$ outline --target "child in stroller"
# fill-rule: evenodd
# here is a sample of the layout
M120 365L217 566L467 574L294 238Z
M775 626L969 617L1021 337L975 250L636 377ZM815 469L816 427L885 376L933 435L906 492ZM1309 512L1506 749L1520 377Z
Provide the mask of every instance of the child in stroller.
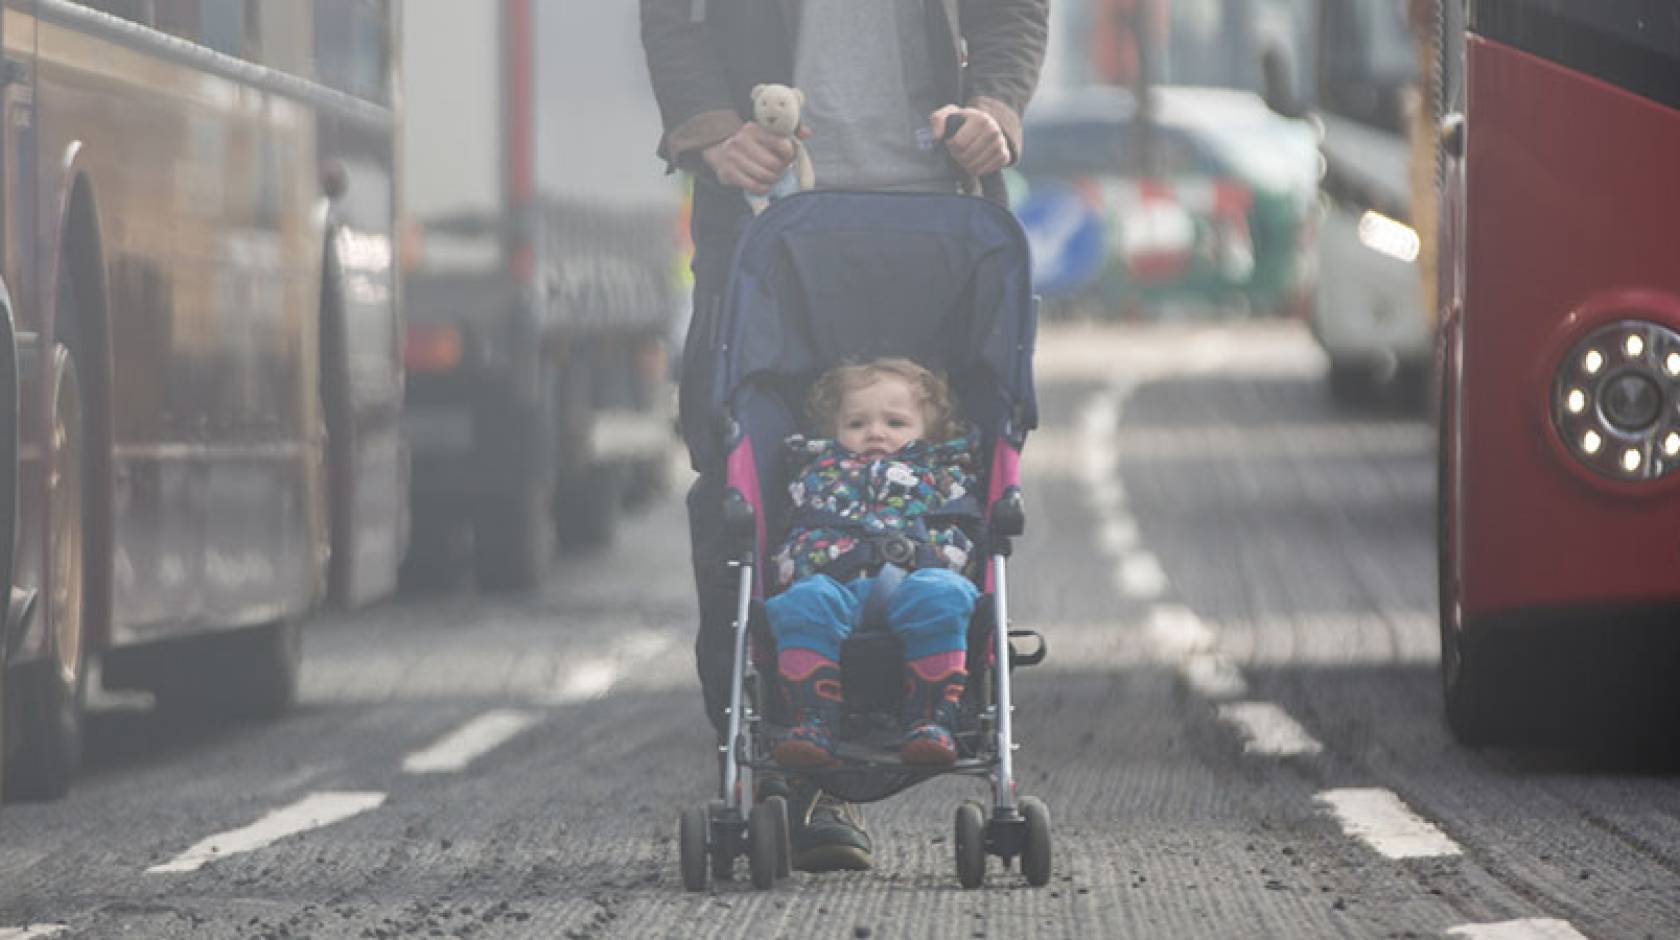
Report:
M810 401L811 418L829 439L789 438L791 456L806 463L788 487L795 508L790 534L771 561L782 591L765 603L777 650L777 669L793 726L771 752L778 764L798 768L832 767L836 762L832 733L839 723L843 694L840 647L870 607L904 643L903 762L911 766L949 766L957 759L954 725L964 686L966 632L979 592L967 576L980 513L968 492L974 487L971 434L956 436L949 391L942 377L903 357L832 368L815 383Z
M755 887L766 890L791 871L787 800L769 784L793 774L835 799L853 803L875 802L941 774L965 775L989 782L990 801L965 801L956 809L953 843L958 880L967 889L983 884L989 856L1018 862L1028 883L1040 887L1050 879L1051 838L1048 808L1020 791L1014 773L1012 672L1045 659L1043 638L1010 622L1007 563L1026 522L1018 472L1021 449L1037 418L1031 363L1036 320L1029 251L1020 225L1006 210L986 200L949 194L817 191L788 196L754 219L740 237L723 297L707 312L690 359L708 365L709 398L723 464L718 574L733 583L719 796L679 815L678 844L683 887L698 892L746 855ZM910 512L929 539L871 538L874 556L851 552L852 571L839 563L854 517L822 535L830 506L789 506L795 473L823 459L815 452L790 465L786 441L800 429L814 383L848 361L876 366L896 356L920 365L906 375L921 431L856 448L884 476L891 472L906 484L887 500L939 495L937 508ZM952 608L927 631L889 629L894 601L875 585L896 568L947 584L927 593ZM796 593L817 569L832 582L818 630L783 618L779 643L769 605ZM930 677L909 737L901 728L905 660ZM920 369L947 377L952 409L921 410ZM968 442L944 447L955 434L940 416L960 413ZM892 383L859 382L853 398L898 391ZM931 482L891 455L914 451L916 467L934 473ZM780 694L782 672L795 679L794 702ZM850 387L843 370L834 373L836 403ZM874 571L868 592L855 580Z

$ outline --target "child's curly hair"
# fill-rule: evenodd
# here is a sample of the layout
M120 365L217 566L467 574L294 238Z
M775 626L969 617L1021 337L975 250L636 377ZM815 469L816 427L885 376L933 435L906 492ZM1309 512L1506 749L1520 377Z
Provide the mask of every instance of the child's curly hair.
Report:
M956 435L958 426L948 384L943 375L932 371L907 358L887 357L863 363L849 362L833 367L822 375L812 387L807 404L809 414L819 432L831 435L835 433L841 402L847 393L870 385L882 378L894 378L904 381L915 391L922 410L928 440L945 441Z

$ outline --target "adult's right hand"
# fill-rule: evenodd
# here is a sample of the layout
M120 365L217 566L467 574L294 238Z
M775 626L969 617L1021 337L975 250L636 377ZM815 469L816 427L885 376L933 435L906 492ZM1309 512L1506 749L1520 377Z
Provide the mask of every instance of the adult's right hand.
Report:
M725 185L740 188L756 195L765 195L790 167L795 159L795 148L791 140L773 134L757 124L749 122L745 124L730 137L703 150L702 157L717 179ZM808 137L809 129L801 127L799 131L800 138Z

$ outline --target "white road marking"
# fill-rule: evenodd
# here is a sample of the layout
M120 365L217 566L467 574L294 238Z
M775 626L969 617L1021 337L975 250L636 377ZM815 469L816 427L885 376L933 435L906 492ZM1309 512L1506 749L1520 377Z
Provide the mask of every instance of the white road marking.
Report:
M1222 705L1218 709L1219 717L1237 728L1245 739L1244 752L1272 756L1293 756L1322 753L1324 747L1279 706L1266 702L1238 702Z
M1469 940L1586 940L1585 936L1574 929L1571 924L1563 920L1534 918L1509 921L1500 923L1463 925L1451 928L1446 933L1451 936L1463 937Z
M1110 478L1089 484L1087 492L1093 508L1100 514L1110 514L1122 511L1126 502L1124 489L1117 479Z
M625 667L652 659L676 642L672 634L660 632L639 632L626 635L607 656L583 660L562 677L553 690L537 698L541 705L567 705L598 700L608 695L626 671Z
M1165 594L1169 585L1166 575L1156 556L1147 550L1133 550L1120 557L1117 573L1118 587L1124 596L1138 600L1153 600Z
M68 925L58 924L46 924L42 925L32 925L20 928L0 928L0 940L33 940L58 934L68 929Z
M1247 693L1247 685L1238 667L1225 655L1210 652L1192 654L1179 665L1179 672L1190 687L1205 698L1212 700L1226 700L1239 698Z
M1190 608L1176 604L1156 604L1150 610L1146 629L1153 644L1162 655L1170 659L1184 659L1194 654L1214 651L1217 636Z
M1113 445L1112 437L1096 441L1087 441L1082 450L1082 460L1080 469L1084 480L1089 484L1095 484L1103 480L1112 479L1118 471L1119 461L1118 452Z
M1349 788L1325 791L1316 795L1315 800L1328 805L1338 818L1345 833L1365 842L1385 857L1397 859L1459 855L1462 849L1437 828L1417 815L1393 791L1377 788Z
M617 679L619 671L615 661L609 659L585 660L574 668L546 700L550 704L562 705L595 700L605 697Z
M1136 547L1139 542L1139 528L1135 520L1129 516L1115 513L1103 520L1099 527L1097 540L1099 548L1108 555L1119 556Z
M1145 630L1148 640L1159 660L1175 666L1190 687L1205 697L1214 700L1228 700L1246 695L1247 687L1240 671L1228 657L1219 651L1217 634L1189 608L1179 604L1156 604L1150 609Z
M384 792L351 791L330 791L310 794L298 802L271 812L249 826L209 836L170 861L146 869L146 873L172 873L196 871L214 860L259 849L288 836L327 826L380 806L387 799Z
M507 709L497 709L478 716L425 749L411 753L403 761L403 771L416 774L458 772L474 760L519 734L536 722L540 716L532 712Z

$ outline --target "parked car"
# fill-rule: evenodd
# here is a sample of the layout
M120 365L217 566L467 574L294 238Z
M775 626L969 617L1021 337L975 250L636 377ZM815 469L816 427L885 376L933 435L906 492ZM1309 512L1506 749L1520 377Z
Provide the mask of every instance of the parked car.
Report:
M1153 89L1154 120L1144 129L1134 97L1125 88L1095 87L1049 97L1030 112L1019 171L1019 212L1034 248L1035 277L1050 302L1095 303L1111 313L1156 313L1179 306L1243 310L1259 314L1301 314L1312 301L1316 271L1313 242L1317 221L1316 187L1319 162L1313 126L1276 115L1253 93L1224 89L1164 86ZM1146 164L1144 139L1152 134L1154 159Z

